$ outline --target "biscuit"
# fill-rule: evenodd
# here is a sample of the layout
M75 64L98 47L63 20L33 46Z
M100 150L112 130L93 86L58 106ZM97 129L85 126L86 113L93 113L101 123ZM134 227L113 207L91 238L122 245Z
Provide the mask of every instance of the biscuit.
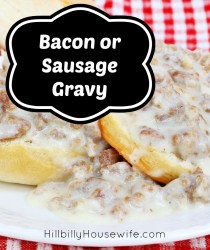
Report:
M10 1L0 0L1 11L0 14L0 22L1 26L0 33L0 46L4 48L5 48L5 41L7 33L11 26L17 21L25 17L31 16L44 15L50 15L54 13L56 11L62 8L73 4L77 4L81 3L85 4L94 5L94 1L92 0L43 0L45 1L39 0L29 0L31 1L20 0Z
M201 168L205 174L210 175L210 70L210 54L201 52L200 50L192 51L186 50L174 45L166 45L162 43L157 43L155 54L151 64L156 80L156 89L153 97L149 103L141 109L133 112L125 113L112 113L108 115L100 120L100 125L103 137L112 146L130 163L155 180L163 183L167 183L184 173L194 172L196 168Z

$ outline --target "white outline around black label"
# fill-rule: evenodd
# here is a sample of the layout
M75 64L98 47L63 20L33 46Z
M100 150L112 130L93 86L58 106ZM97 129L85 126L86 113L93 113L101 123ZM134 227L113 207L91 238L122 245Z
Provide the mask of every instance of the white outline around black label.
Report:
M147 62L148 62L154 48L154 43L153 45L154 38L152 38L151 34L146 27L139 21L127 18L122 18L122 17L114 19L111 16L110 18L106 16L92 7L80 5L66 10L66 8L61 12L55 15L54 17L38 18L30 20L23 20L22 22L18 22L18 24L13 26L8 38L9 50L13 65L10 72L9 77L8 85L10 94L16 103L23 107L27 109L38 110L50 110L62 117L68 120L73 121L80 123L85 122L89 122L95 120L112 111L117 111L121 112L124 110L130 110L135 109L144 104L150 98L154 91L154 84L153 79L147 66ZM15 32L21 27L25 25L30 23L45 22L50 23L63 16L71 12L78 11L82 11L87 11L94 14L99 16L108 22L125 22L132 23L139 26L144 30L147 35L149 43L149 48L145 59L142 65L145 69L147 73L149 81L149 86L148 91L144 99L137 103L133 105L127 106L109 106L105 108L101 111L95 114L88 117L82 118L78 118L70 116L58 110L52 106L34 106L26 104L20 101L15 95L13 91L12 85L13 77L17 64L13 51L12 43ZM34 18L36 17L31 17Z

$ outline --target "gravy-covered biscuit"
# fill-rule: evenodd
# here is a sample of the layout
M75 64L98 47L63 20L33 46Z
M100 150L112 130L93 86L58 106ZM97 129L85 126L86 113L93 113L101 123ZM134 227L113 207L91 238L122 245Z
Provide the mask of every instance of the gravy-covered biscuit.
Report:
M112 113L100 120L101 130L104 138L129 162L154 179L163 183L167 183L176 178L182 173L194 171L197 167L201 168L205 174L210 175L210 55L201 53L201 51L190 51L171 45L165 45L158 42L152 63L152 67L156 78L156 89L152 100L143 108L137 111L128 113Z

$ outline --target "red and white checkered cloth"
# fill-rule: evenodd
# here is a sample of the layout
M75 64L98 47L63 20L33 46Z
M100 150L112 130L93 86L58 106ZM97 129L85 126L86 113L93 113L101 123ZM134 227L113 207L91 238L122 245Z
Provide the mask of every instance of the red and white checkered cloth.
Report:
M178 44L189 49L201 48L205 51L210 51L210 0L96 0L96 6L112 15L129 15L137 17L144 20L151 27L154 32L156 39L164 41L166 43ZM135 250L139 249L154 250L175 250L179 249L202 250L210 249L210 235L205 237L177 242L165 244L144 246L107 248L107 250L115 250L126 249ZM0 236L0 250L61 250L79 250L84 249L80 247L64 246L52 245L41 243L37 243L12 239ZM85 249L89 250L90 249L94 249L90 247ZM105 248L97 248L101 250Z
M27 241L23 241L15 239L12 239L0 236L0 250L94 250L148 250L210 250L210 237L202 237L194 239L188 240L169 243L163 244L158 244L142 246L120 247L106 247L108 248L100 247L99 248L87 247L65 246L57 245L53 245L42 243L38 243Z
M95 0L98 7L113 15L131 15L144 20L152 29L157 40L163 41L166 43L178 44L185 48L191 49L200 48L204 50L210 50L210 0Z

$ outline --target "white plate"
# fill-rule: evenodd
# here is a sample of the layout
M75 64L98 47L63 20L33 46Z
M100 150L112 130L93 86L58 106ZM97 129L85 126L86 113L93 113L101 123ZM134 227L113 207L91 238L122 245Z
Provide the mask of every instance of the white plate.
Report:
M94 225L94 223L88 224L81 223L79 224L71 223L50 212L46 209L34 207L26 202L26 195L32 189L29 187L0 183L0 195L1 199L0 208L0 235L21 239L40 242L65 245L90 246L115 246L138 245L167 242L192 238L209 234L210 232L210 211L209 207L195 211L190 211L154 219L146 220L130 223L119 223L112 225ZM133 233L138 231L141 235L144 232L165 232L166 237L164 238L110 238L88 238L87 233L85 238L78 240L73 234L75 232L82 232L84 229L86 233L97 232L111 232L120 233L126 232L129 234L131 229ZM44 230L50 230L55 233L55 230L63 230L63 232L72 232L72 237L66 238L49 238L44 237Z

